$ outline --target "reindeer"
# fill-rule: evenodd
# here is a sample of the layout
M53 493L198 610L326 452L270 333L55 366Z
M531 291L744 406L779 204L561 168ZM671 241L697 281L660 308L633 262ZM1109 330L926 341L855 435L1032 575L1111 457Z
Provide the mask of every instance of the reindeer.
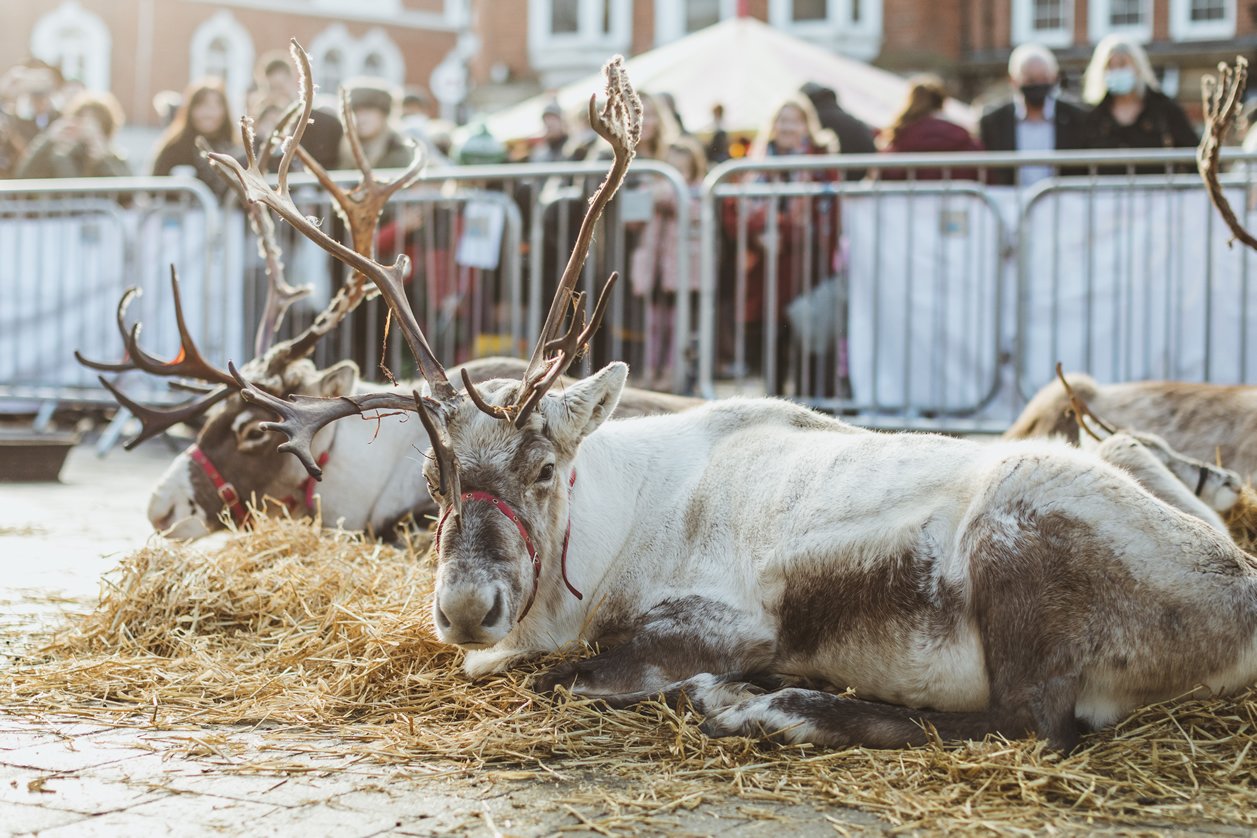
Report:
M433 449L423 472L441 512L433 544L438 568L432 613L439 638L467 650L463 668L471 678L499 671L527 658L585 643L598 645L598 654L545 672L535 683L627 706L655 696L689 697L711 735L744 734L833 746L897 747L944 739L1036 735L1063 749L1076 743L1080 725L1108 725L1139 705L1193 691L1232 692L1257 680L1257 564L1211 525L1148 492L1125 471L1056 441L981 443L947 437L869 432L783 401L734 399L672 415L608 421L626 384L627 366L615 362L559 392L551 389L598 328L614 273L587 318L578 282L594 224L628 169L640 127L640 107L618 59L611 60L605 108L590 107L591 125L615 150L611 170L593 198L524 376L456 389L433 354L402 292L403 259L387 267L320 233L256 167L213 154L248 201L262 204L374 282L389 306L430 390L328 399L275 396L229 364L246 402L274 412L287 449L316 475L315 441L329 423L380 408L413 412L426 428ZM853 690L856 696L800 687L764 690L786 677ZM309 61L294 41L294 58L308 78Z
M234 396L235 382L228 373L205 363L186 327L180 301L177 277L171 275L182 350L179 363L158 361L138 346L139 326L125 327L126 308L140 290L131 288L123 297L116 316L128 360L120 364L101 364L76 355L81 363L107 373L139 369L158 376L177 377L185 388L190 378L209 386L212 394L171 411L159 411L130 400L114 384L102 378L105 387L143 422L143 432L125 445L129 449L204 411L208 413L194 443L175 457L149 499L148 516L156 530L176 539L195 539L225 526L227 517L242 526L264 498L271 513L303 516L319 514L326 523L390 536L401 520L421 521L437 511L413 462L428 447L422 427L395 415L377 415L372 422L340 422L327 430L317 446L324 473L321 483L308 475L296 458L278 450L282 437L260 427L268 416ZM251 378L277 396L297 394L332 398L380 392L388 388L361 382L357 366L349 360L319 371L308 359L320 339L332 331L368 295L360 277L353 278L303 333L275 348L270 347L288 308L311 291L288 284L272 218L262 205L253 204L248 216L267 270L268 295L255 338L255 359L245 366ZM341 118L362 174L361 183L346 192L300 147L296 152L334 199L337 210L346 223L354 249L370 256L380 215L391 196L416 180L424 164L418 153L403 175L389 183L378 183L364 154L351 111L342 103ZM695 399L629 388L621 401L620 415L634 416L683 410L701 403ZM512 358L486 358L464 365L474 382L521 375L527 364ZM272 150L280 146L284 129L303 111L309 110L314 88L306 84L299 99L262 146L261 169L266 172ZM246 147L254 148L246 127Z
M1250 482L1257 479L1257 387L1169 381L1147 381L1101 385L1084 374L1058 375L1057 379L1041 388L1004 435L1007 440L1056 435L1077 445L1084 438L1072 416L1071 392L1114 425L1157 436L1176 450L1201 461L1219 461ZM1219 78L1207 77L1203 83L1203 100L1206 128L1197 154L1198 168L1211 200L1234 237L1246 246L1257 249L1257 240L1240 224L1221 187L1218 176L1219 151L1242 105L1247 76L1247 62L1240 57L1234 69L1219 64Z

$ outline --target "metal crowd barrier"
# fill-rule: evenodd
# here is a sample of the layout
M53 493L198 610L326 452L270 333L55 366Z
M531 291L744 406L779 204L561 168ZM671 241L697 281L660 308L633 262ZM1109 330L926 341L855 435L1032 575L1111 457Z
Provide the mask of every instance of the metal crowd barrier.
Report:
M132 304L129 318L145 320L144 342L152 351L173 355L180 345L170 307L169 265L178 266L190 323L209 352L218 352L234 343L232 298L218 294L221 216L217 199L203 183L191 177L0 181L0 400L59 401L103 404L113 402L92 372L74 362L73 349L100 361L120 361L123 349L113 316L125 288L138 284L146 293ZM125 373L123 386L138 397L159 402L180 398L161 384Z
M201 181L180 177L5 182L0 185L0 282L13 291L0 302L0 402L107 404L113 401L94 374L73 362L72 349L102 360L119 361L122 351L113 312L126 286L137 285L146 293L131 306L126 323L145 321L144 344L152 352L173 357L178 348L165 271L173 264L179 269L190 326L210 359L240 361L253 356L253 335L267 288L263 265L243 214L230 195L224 208ZM536 337L589 198L606 175L605 161L574 164L482 166L432 170L394 197L382 220L380 241L385 259L404 251L412 255L411 301L436 351L449 364L488 354L526 355ZM651 214L649 202L629 212L629 198L660 182L675 195L676 215L683 230L690 224L689 189L674 168L642 159L632 166L629 182L595 231L595 243L585 268L584 287L596 291L613 270L626 277L638 229ZM342 279L345 271L316 246L278 224L289 282L314 285L315 293L292 309L281 338L306 325ZM325 365L347 357L357 359L365 377L378 379L384 316L381 304L368 303L320 346L314 360ZM594 362L624 356L640 367L646 350L638 332L645 304L623 280L617 285ZM346 235L325 194L307 174L290 177L295 201L333 236ZM134 397L149 401L177 400L161 382L126 372L114 381ZM395 331L383 357L394 374L413 373ZM689 309L677 306L675 359L690 342ZM673 257L687 283L688 239L681 240ZM357 180L356 172L332 173L347 186ZM681 363L673 363L670 373L680 382Z
M1257 316L1257 296L1250 287L1247 249L1228 250L1228 235L1194 170L1194 149L1144 151L816 156L727 162L711 170L703 186L699 340L699 389L706 396L773 393L850 416L863 424L959 431L990 431L1004 429L1032 394L1052 377L1056 361L1105 381L1164 378L1225 383L1257 383L1257 342L1247 336ZM1224 187L1243 220L1251 214L1255 155L1224 153ZM993 174L1028 167L1047 167L1052 174L1029 188L987 185ZM853 170L869 173L860 181L844 179Z
M727 162L711 170L700 191L701 215L691 218L692 191L673 168L641 159L598 229L582 282L592 290L614 270L622 277L587 368L614 358L629 360L638 382L713 395L772 392L877 425L963 431L1001 429L1050 376L1056 360L1107 381L1153 378L1257 384L1257 306L1246 248L1228 249L1228 235L1195 174L1192 150L837 156ZM265 286L260 260L239 209L221 207L203 183L186 177L0 182L0 401L110 403L93 374L74 363L70 350L113 361L122 354L112 314L124 287L137 284L147 291L127 319L145 321L144 344L158 354L178 351L166 276L171 263L180 269L191 327L212 359L247 359ZM381 256L407 251L413 256L412 302L439 356L452 363L487 354L523 354L534 340L589 198L606 173L603 162L575 164L481 166L433 170L397 196L382 222ZM672 194L679 231L698 219L700 272L692 276L690 234L676 238L675 293L661 293L654 275L633 277L633 255L654 212L646 193L662 184ZM344 275L340 265L280 225L290 282L315 284L313 299L292 311L287 329L301 329ZM317 351L318 364L356 357L366 377L376 377L384 319L377 303L366 305ZM1226 193L1245 223L1253 213L1255 155L1224 151ZM294 197L332 235L342 235L324 193L294 174ZM1028 188L985 184L992 172L1047 166L1054 174ZM163 383L124 373L119 384L139 399L172 400ZM394 374L412 374L396 334L383 354Z

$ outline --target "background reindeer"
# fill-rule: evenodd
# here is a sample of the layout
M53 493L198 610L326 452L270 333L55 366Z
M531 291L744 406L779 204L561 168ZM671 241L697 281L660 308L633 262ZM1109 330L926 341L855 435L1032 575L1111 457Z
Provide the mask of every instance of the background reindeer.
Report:
M596 194L524 377L454 389L400 293L404 262L385 267L324 236L318 244L372 279L388 302L432 394L282 399L238 376L243 399L276 412L289 449L314 472L313 442L329 422L380 407L417 413L433 444L425 474L442 510L434 545L438 563L434 615L439 636L468 650L464 667L473 677L580 641L600 644L600 654L547 673L538 686L564 685L617 705L681 691L705 714L709 733L771 735L789 741L892 747L929 741L928 724L944 739L1035 733L1064 748L1076 741L1079 724L1106 725L1140 704L1193 690L1235 691L1257 679L1257 566L1220 531L1146 492L1125 472L1055 441L982 444L934 435L877 434L778 400L729 400L671 416L610 421L628 372L617 362L561 392L550 391L599 324L606 288L587 322L575 284L593 223L625 175L639 129L638 103L617 60L608 65L608 103L590 121L616 152L610 174ZM256 169L216 155L236 176L244 193L298 227L305 221L282 189L272 189ZM798 687L763 693L747 676L804 678L858 691L860 698Z
M1100 385L1084 374L1072 374L1049 383L1034 396L1004 436L1013 439L1056 435L1077 444L1080 436L1071 411L1070 389L1099 415L1116 426L1158 436L1177 451L1202 461L1219 462L1251 482L1257 478L1257 387L1163 381L1151 381ZM1219 78L1206 78L1202 84L1206 129L1197 153L1198 168L1211 199L1236 240L1257 250L1257 240L1240 224L1221 187L1218 177L1219 151L1242 106L1247 77L1247 62L1240 57L1234 69L1219 65Z

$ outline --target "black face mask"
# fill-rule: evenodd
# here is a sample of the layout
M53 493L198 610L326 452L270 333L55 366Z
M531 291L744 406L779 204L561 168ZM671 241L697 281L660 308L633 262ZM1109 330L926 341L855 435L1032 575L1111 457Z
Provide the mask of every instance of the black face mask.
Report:
M1020 87L1020 91L1027 106L1033 108L1042 108L1054 88L1054 84L1028 84Z

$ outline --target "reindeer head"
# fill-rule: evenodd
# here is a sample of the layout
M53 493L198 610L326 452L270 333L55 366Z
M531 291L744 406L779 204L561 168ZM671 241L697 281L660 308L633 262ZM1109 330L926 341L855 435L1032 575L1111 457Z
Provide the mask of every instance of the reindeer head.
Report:
M140 325L126 326L126 309L139 290L129 289L118 306L117 323L127 354L123 362L115 364L92 362L75 353L81 363L106 373L139 370L175 379L178 387L200 393L196 399L166 411L135 403L103 376L101 380L121 404L142 420L142 432L126 444L129 449L181 422L210 411L194 445L175 458L149 502L149 517L155 528L178 538L194 538L220 527L224 509L242 524L250 498L307 501L299 511L306 511L312 488L300 461L279 450L283 436L261 427L270 416L234 395L241 387L234 376L205 362L188 330L182 309L177 276L172 267L172 284L182 351L169 363L148 354L139 345ZM253 384L273 397L301 396L340 397L354 392L359 370L349 362L318 372L307 359L317 344L366 298L372 287L364 275L352 272L325 308L300 335L277 345L271 345L288 308L311 290L288 285L270 210L253 193L268 188L265 177L273 150L282 149L275 196L287 221L316 242L330 241L313 220L297 212L288 195L287 177L293 158L298 155L331 196L350 233L354 252L368 262L373 253L376 228L385 203L399 190L416 180L425 161L417 151L407 172L391 182L377 182L362 149L347 97L342 90L342 121L363 178L348 192L340 187L299 144L312 109L314 87L309 80L308 59L294 42L293 55L300 68L301 96L281 119L256 156L251 120L240 123L249 169L227 156L201 150L244 198L268 278L268 295L255 340L255 358L243 366ZM404 274L407 265L403 256L395 267Z
M436 534L437 582L432 614L441 640L469 648L489 647L507 635L535 602L542 579L562 579L574 596L581 596L566 576L566 541L574 476L573 465L579 444L613 413L627 378L628 366L617 362L563 390L542 395L534 411L519 425L488 415L468 397L449 402L432 415L438 431L445 437L458 472L459 504L441 489L440 466L432 459L424 468L430 491L442 511ZM482 385L478 395L487 405L509 409L520 401L521 381L496 380Z
M148 516L154 528L172 538L184 540L199 538L224 526L224 513L238 520L246 502L268 500L268 511L300 514L308 511L306 495L309 477L298 459L278 449L285 440L282 435L261 426L273 418L270 413L247 404L236 394L210 409L194 443L175 457L162 476L149 501ZM358 367L349 360L319 371L309 359L298 359L272 380L261 379L258 385L279 398L295 395L334 397L352 394L358 379ZM334 428L325 428L315 442L316 450L324 453L331 449ZM230 491L224 491L218 479L229 481Z
M548 391L585 348L602 319L616 275L612 274L588 313L585 294L576 290L599 217L625 178L640 132L640 104L617 57L606 66L607 102L600 111L590 99L590 124L612 147L615 157L606 179L595 192L522 380L494 380L477 388L463 369L464 392L457 392L427 342L402 290L402 263L385 266L323 236L315 241L373 282L380 291L431 389L431 394L372 393L337 399L276 398L230 367L247 402L266 407L282 418L261 428L279 430L290 439L279 448L296 454L312 475L319 470L311 449L321 429L340 418L374 409L409 410L419 414L433 448L425 473L441 514L434 543L439 566L434 611L441 638L473 649L495 644L526 616L541 588L543 562L563 572L569 485L577 447L614 409L626 380L628 367L617 363L555 395ZM282 192L269 187L256 172L224 157L220 162L234 171L248 200L261 202L301 230L303 218ZM304 53L298 59L309 72Z

